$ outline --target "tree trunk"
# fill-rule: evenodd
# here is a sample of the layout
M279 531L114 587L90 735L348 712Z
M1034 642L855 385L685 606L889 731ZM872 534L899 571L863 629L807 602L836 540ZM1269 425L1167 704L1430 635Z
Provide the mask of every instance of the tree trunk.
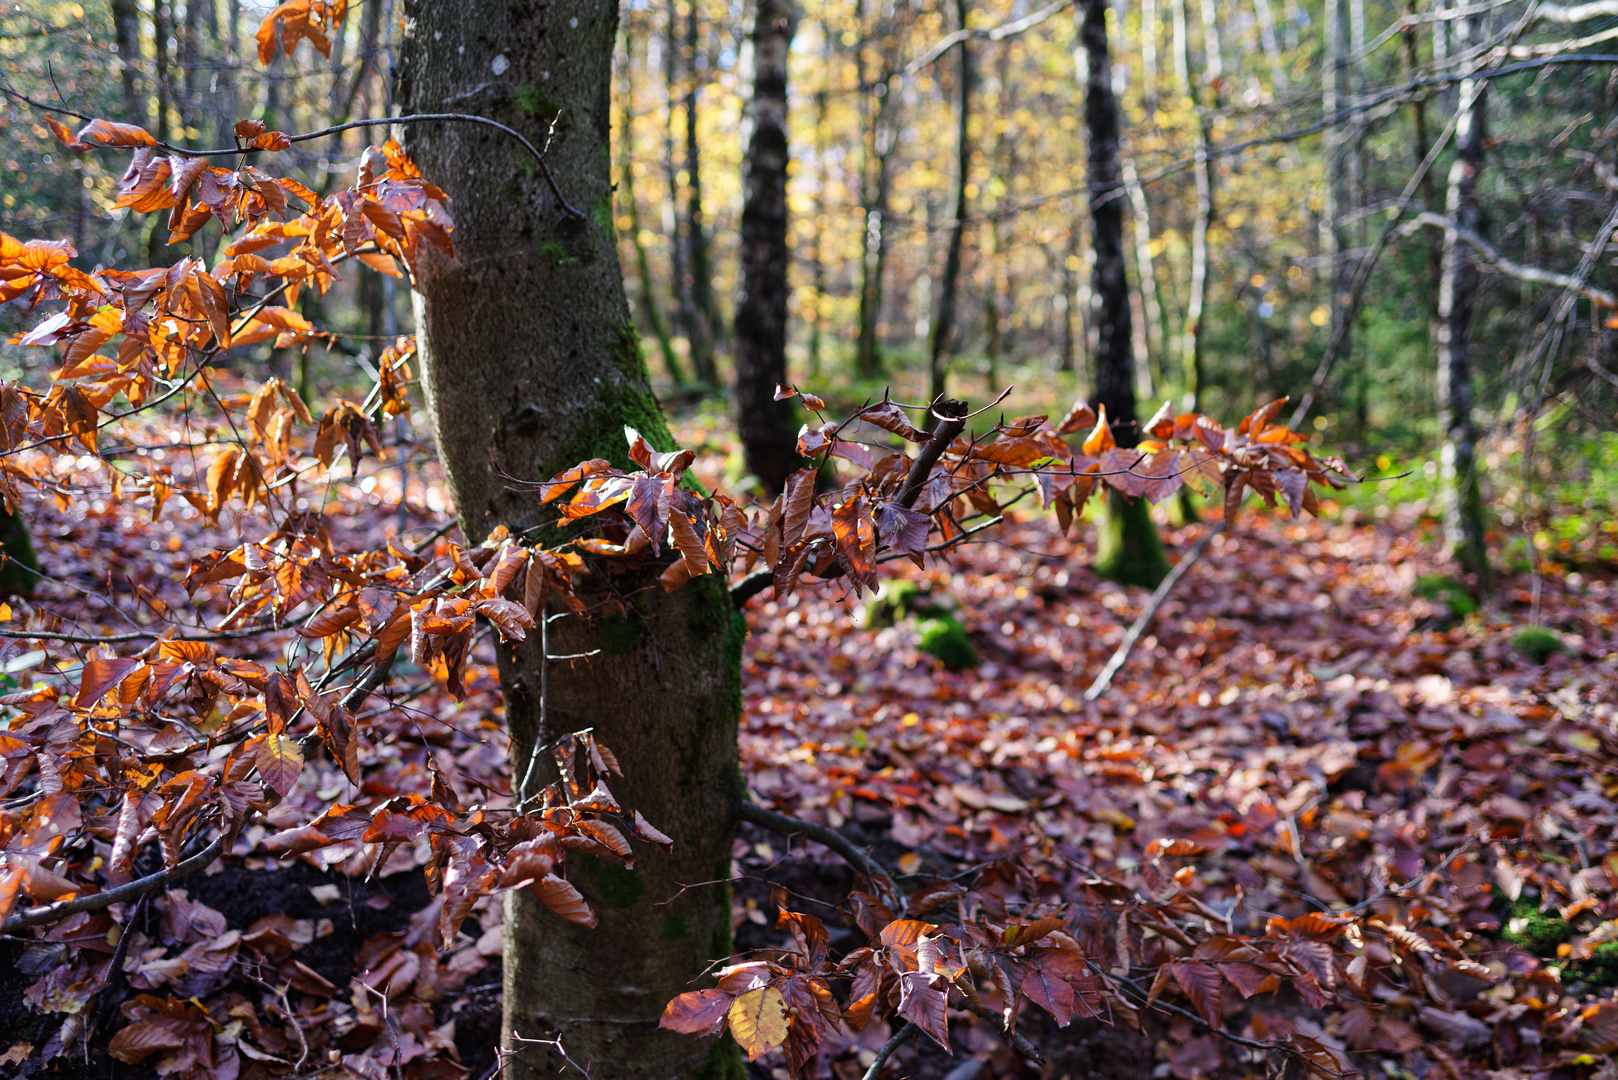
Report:
M969 37L963 37L958 45L959 55L957 78L958 101L957 160L953 221L948 238L937 312L929 333L929 400L936 401L946 395L947 358L954 326L957 290L961 264L971 158L969 132L972 74L972 62ZM967 9L965 0L954 0L961 29L966 29ZM929 411L926 427L930 430L936 421Z
M152 0L151 19L154 41L154 78L156 109L152 132L161 143L170 139L169 118L170 105L169 28L168 21L165 17L163 0ZM174 254L167 246L169 233L165 218L155 214L149 216L146 234L147 265L151 267L172 265Z
M701 155L699 146L698 111L700 92L698 71L699 27L698 3L688 4L686 31L685 71L688 79L685 98L685 160L687 175L687 236L690 278L691 319L688 330L693 368L697 381L710 386L719 386L715 359L716 337L720 323L716 317L700 172Z
M1183 406L1187 412L1200 412L1205 371L1203 347L1205 310L1208 286L1208 233L1214 214L1212 163L1208 157L1212 134L1210 113L1204 106L1197 80L1188 83L1189 99L1197 118L1197 136L1194 173L1197 204L1193 223L1191 253L1191 281L1182 331L1181 354L1184 389ZM1205 67L1203 83L1212 88L1222 76L1222 57L1209 0L1203 0ZM1190 70L1190 60L1187 54L1184 65ZM1176 0L1177 5L1183 6L1187 0Z
M873 379L882 376L883 362L878 330L884 294L884 281L889 240L885 230L890 183L889 162L898 137L889 123L893 101L891 72L884 71L879 82L869 77L866 66L866 47L856 46L856 63L860 93L862 128L861 201L864 218L855 369L860 378ZM861 41L882 40L880 13L877 32L867 36L864 21L864 0L856 0L856 18Z
M1137 273L1147 334L1148 360L1156 356L1157 366L1156 374L1160 384L1166 385L1169 329L1157 282L1150 209L1144 188L1140 183L1132 160L1126 156L1121 163L1122 177L1128 190L1131 206L1136 251Z
M136 0L112 0L110 6L119 58L123 107L123 119L131 123L146 124L146 110L139 95L137 73L141 61L139 35L139 12Z
M1340 332L1343 336L1338 355L1349 355L1352 346L1351 335L1342 327L1351 316L1348 304L1352 272L1345 254L1349 241L1342 221L1351 208L1348 161L1352 140L1341 123L1333 123L1325 129L1322 152L1324 162L1323 203L1320 231L1322 262L1326 269L1329 299L1329 340L1336 340ZM1348 0L1326 0L1324 19L1323 112L1329 118L1348 104L1350 63L1349 52Z
M533 493L512 490L508 476L538 481L584 459L603 457L627 465L626 424L663 450L671 446L630 320L614 242L602 213L609 203L611 57L617 28L616 7L579 0L407 0L399 98L404 114L444 111L489 80L495 57L505 57L501 79L513 92L490 101L486 114L547 145L547 162L576 217L561 206L519 145L483 127L448 124L410 125L407 148L424 173L450 193L458 261L423 254L415 300L428 407L463 531L474 543L502 524L516 532L549 523ZM614 794L676 840L673 853L640 849L632 871L570 858L567 872L601 919L589 930L552 916L525 891L508 894L505 911L504 1043L515 1054L502 1076L516 1080L555 1076L562 1065L552 1049L522 1041L560 1035L563 1047L597 1078L743 1076L734 1043L696 1040L657 1029L661 1009L729 949L729 896L724 886L694 885L730 877L733 799L740 789L735 727L740 713L740 654L745 628L717 574L665 594L654 566L626 574L592 575L594 621L570 615L553 622L549 637L553 653L601 652L585 663L553 663L546 678L539 634L496 650L515 769L525 769L532 746L589 726L625 765ZM517 108L519 89L541 87L561 115L551 137ZM541 727L541 686L546 687L546 727Z
M828 99L828 91L824 82L815 95L816 110L815 131L817 173L815 233L812 271L814 296L808 350L809 371L812 379L818 380L821 374L826 287L826 223L829 212L827 193L830 171L827 165L828 152L826 134ZM823 80L829 77L832 57L830 27L823 22L821 32L824 48Z
M1159 83L1160 77L1158 51L1159 17L1155 0L1141 0L1141 26L1140 39L1143 75L1143 99L1146 123L1153 124L1158 107Z
M632 90L631 65L634 55L634 41L626 24L624 39L625 47L621 85L622 127L619 134L620 153L619 172L622 202L628 219L641 295L641 305L648 325L657 341L665 369L675 386L683 386L686 380L673 346L673 342L655 286L645 245L642 241L638 202L635 194L632 146Z
M676 108L679 97L678 89L680 49L676 0L667 0L666 37L663 51L667 105L664 147L667 200L664 206L664 228L669 239L674 321L674 330L686 338L688 359L694 358L691 327L694 320L691 302L691 284L687 264L688 230L683 218L680 202L681 186L676 155Z
M1098 334L1095 361L1096 405L1104 407L1119 445L1132 447L1138 440L1128 288L1123 251L1121 181L1119 158L1120 126L1118 105L1114 94L1105 19L1107 0L1083 0L1079 34L1085 62L1085 120L1088 139L1088 182L1094 261L1092 275ZM1098 574L1128 584L1155 586L1169 570L1145 502L1108 495L1099 531L1095 567Z
M1490 569L1487 558L1472 412L1470 333L1478 275L1474 253L1453 228L1445 231L1439 288L1437 330L1437 404L1444 441L1441 457L1441 484L1445 546L1448 554L1485 589L1489 586ZM1449 173L1446 216L1460 227L1485 236L1486 223L1476 200L1476 185L1485 158L1487 82L1469 78L1461 83L1455 139L1456 157ZM1457 51L1462 51L1482 36L1481 19L1469 14L1456 22Z
M1275 32L1273 15L1269 0L1255 0L1256 14L1260 29L1262 45L1271 75L1272 90L1274 95L1283 97L1289 92L1289 81Z
M792 0L757 0L751 37L752 97L745 114L746 164L741 231L742 290L735 321L736 423L747 466L772 496L780 493L789 475L804 464L796 451L796 411L789 400L775 400L775 386L785 383L790 251L788 236L787 169L789 159L787 78L790 47L795 27Z

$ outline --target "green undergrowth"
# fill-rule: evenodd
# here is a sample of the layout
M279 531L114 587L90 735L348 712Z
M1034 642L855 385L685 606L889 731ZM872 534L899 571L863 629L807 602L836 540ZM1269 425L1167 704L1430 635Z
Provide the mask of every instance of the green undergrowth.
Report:
M975 667L978 662L976 650L966 629L955 616L953 603L947 595L934 590L929 582L895 579L885 583L866 607L864 621L867 629L879 629L893 626L907 619L917 619L918 648L937 659L952 671Z
M1418 577L1413 592L1419 597L1445 604L1454 618L1464 618L1479 611L1478 600L1465 583L1453 577L1437 574L1431 574Z
M1569 652L1568 648L1559 635L1545 627L1529 626L1520 628L1511 634L1510 641L1511 648L1537 664L1544 664L1553 654Z

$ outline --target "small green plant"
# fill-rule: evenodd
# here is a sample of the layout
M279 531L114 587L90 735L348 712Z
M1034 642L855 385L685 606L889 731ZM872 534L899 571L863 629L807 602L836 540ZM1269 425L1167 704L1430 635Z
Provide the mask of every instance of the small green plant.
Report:
M1566 645L1556 633L1545 628L1532 626L1518 629L1511 635L1510 644L1512 648L1534 662L1540 664L1545 663L1552 654L1569 652Z
M1479 608L1477 599L1463 582L1449 576L1433 574L1420 576L1416 581L1414 592L1416 596L1447 605L1455 618L1464 618L1476 612Z
M938 659L949 669L956 670L975 667L978 662L976 651L964 627L952 617L946 615L924 619L918 626L920 635L919 648Z
M1569 938L1571 930L1567 922L1553 913L1540 913L1537 902L1525 895L1510 904L1502 928L1501 937L1504 941L1521 946L1538 955L1548 957L1555 955L1557 947Z
M885 582L866 608L865 625L867 629L879 629L889 627L909 617L949 616L951 607L946 597L933 593L928 584L905 579L896 579Z

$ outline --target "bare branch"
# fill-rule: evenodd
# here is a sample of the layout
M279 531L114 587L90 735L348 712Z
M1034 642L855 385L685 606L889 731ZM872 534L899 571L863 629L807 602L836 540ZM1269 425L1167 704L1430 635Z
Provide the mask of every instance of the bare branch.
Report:
M1408 234L1421 225L1454 231L1459 238L1472 247L1500 272L1520 280L1540 283L1571 290L1605 307L1618 308L1618 295L1588 284L1586 279L1522 264L1508 258L1480 235L1459 225L1451 219L1436 213L1424 211L1416 216L1400 231Z
M57 921L81 912L100 910L120 902L138 897L198 871L213 863L223 852L223 838L217 838L200 852L181 862L171 870L165 870L104 891L23 911L7 918L0 931L9 934L35 926Z

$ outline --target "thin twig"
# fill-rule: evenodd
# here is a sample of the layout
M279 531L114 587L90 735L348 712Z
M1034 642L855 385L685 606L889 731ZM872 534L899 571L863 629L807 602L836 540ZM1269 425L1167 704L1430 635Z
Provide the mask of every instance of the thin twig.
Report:
M1130 628L1108 662L1084 696L1086 702L1094 702L1108 689L1114 677L1126 661L1145 629L1177 583L1204 552L1214 537L1224 531L1228 521L1222 519L1181 558L1160 584L1145 607Z

